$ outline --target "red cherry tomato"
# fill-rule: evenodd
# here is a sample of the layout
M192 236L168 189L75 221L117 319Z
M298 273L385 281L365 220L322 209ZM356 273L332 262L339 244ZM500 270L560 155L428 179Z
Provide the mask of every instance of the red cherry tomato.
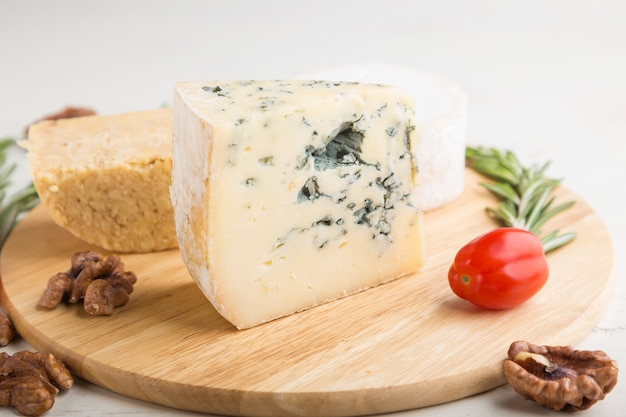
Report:
M489 232L472 240L459 250L448 273L449 285L454 293L476 305L487 309L498 310L513 308L523 303L535 295L545 284L549 275L549 269L541 241L536 235L523 229L503 227Z

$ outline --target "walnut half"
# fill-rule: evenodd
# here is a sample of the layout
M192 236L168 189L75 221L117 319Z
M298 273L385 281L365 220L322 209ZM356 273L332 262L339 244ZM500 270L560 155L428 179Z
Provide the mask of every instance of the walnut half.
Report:
M617 383L618 369L617 364L605 353L601 351L574 350L571 346L542 346L534 345L524 341L516 341L509 347L508 358L504 362L504 370L507 381L510 386L527 400L533 400L544 407L559 411L575 411L588 409L612 390Z
M116 254L105 257L94 251L76 252L72 257L70 268L65 272L58 272L49 279L48 284L38 303L39 308L50 310L55 308L64 299L71 303L76 303L82 300L84 309L90 315L112 315L115 308L127 304L137 278L135 274L129 271L124 271L124 264Z
M45 354L40 352L22 351L10 355L5 352L0 352L0 406L9 407L15 407L20 414L28 416L39 416L51 409L59 390L69 390L72 386L74 381L72 376L65 364L57 359L50 353Z
M8 316L0 304L0 347L7 346L16 335L15 329Z
M28 131L31 125L41 121L50 120L57 120L69 118L80 117L95 115L96 113L93 109L86 107L65 106L66 107L54 113L45 116L27 126L24 130L24 137L28 137Z

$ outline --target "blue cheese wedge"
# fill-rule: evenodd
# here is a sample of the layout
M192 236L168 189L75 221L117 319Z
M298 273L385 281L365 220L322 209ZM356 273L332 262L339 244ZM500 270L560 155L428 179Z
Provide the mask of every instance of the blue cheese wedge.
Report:
M417 142L412 99L393 86L344 82L275 80L271 81L206 81L180 82L175 85L173 108L172 182L170 190L178 242L182 258L194 280L218 312L239 329L247 328L364 290L417 271L423 263L422 211L410 200L417 181L415 149Z

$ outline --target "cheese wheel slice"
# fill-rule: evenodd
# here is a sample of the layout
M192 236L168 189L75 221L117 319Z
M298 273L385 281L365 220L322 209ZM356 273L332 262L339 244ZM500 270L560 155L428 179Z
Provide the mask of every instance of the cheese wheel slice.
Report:
M454 82L439 74L401 65L382 63L366 62L364 63L321 69L297 76L299 78L329 79L338 81L345 80L373 83L392 83L410 95L414 100L417 132L420 139L416 149L420 171L420 183L413 195L421 209L427 212L443 207L459 197L464 188L466 129L468 98L466 92Z
M414 151L417 142L412 99L395 87L361 83L295 80L277 81L206 81L180 82L175 85L173 108L173 140L171 197L174 210L177 236L182 258L194 280L218 312L239 329L247 328L373 287L417 271L423 263L422 212L412 202L410 196L416 186L417 174Z
M28 140L21 144L28 149L28 160L33 182L42 202L46 206L55 222L86 242L111 251L126 252L148 252L177 247L172 206L169 197L171 171L171 109L163 109L112 115L99 115L40 122L29 128Z

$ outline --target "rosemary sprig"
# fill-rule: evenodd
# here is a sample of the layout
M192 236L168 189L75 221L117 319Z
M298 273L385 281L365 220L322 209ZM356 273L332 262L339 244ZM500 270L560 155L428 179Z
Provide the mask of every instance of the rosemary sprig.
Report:
M33 208L39 201L37 193L33 185L31 184L10 196L5 205L5 200L7 197L7 192L6 188L11 184L11 177L15 170L16 164L7 165L7 149L16 142L12 139L8 138L0 139L0 248L3 246L8 236L18 221L21 214L26 212Z
M542 165L523 166L515 155L510 151L503 152L493 148L474 147L466 147L466 164L476 171L496 181L492 183L479 183L501 200L497 208L489 207L485 208L487 212L500 226L522 228L530 231L540 237L545 253L569 243L576 237L576 233L559 234L558 230L552 231L542 236L541 227L553 216L572 206L576 202L572 201L554 206L555 197L549 197L554 188L559 184L561 180L546 177L545 172L549 166L549 162Z

